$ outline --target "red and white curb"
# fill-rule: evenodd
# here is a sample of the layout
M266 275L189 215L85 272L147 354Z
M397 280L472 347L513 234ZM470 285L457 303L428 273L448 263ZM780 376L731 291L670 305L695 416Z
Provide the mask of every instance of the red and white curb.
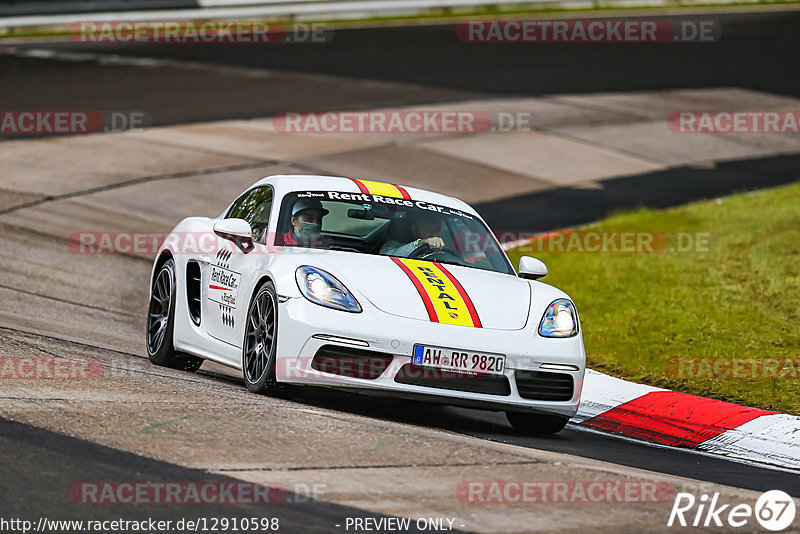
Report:
M629 382L592 370L587 370L584 383L580 409L572 422L586 427L663 445L686 448L731 458L792 469L800 469L800 417L763 410Z

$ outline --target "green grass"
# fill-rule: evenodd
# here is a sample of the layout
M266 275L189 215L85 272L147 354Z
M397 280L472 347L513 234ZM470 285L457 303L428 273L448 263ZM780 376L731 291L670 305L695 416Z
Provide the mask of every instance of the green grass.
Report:
M543 280L566 291L574 300L580 314L589 367L626 379L708 397L800 415L800 368L795 371L793 379L687 379L667 376L666 364L673 357L774 358L800 360L800 182L789 186L700 202L663 211L644 209L614 215L583 230L617 231L708 232L713 236L709 252L603 253L529 253L546 262L551 273ZM515 265L521 253L517 250L510 253Z

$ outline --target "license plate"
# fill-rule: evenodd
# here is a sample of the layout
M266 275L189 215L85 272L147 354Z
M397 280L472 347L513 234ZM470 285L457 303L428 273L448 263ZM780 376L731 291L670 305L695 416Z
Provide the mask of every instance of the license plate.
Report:
M426 345L415 345L412 360L412 364L457 372L475 374L503 374L506 356L501 354L494 354Z

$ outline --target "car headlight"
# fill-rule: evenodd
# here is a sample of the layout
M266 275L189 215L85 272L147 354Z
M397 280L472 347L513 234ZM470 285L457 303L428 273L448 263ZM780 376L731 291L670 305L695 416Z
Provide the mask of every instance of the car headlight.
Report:
M319 305L344 311L359 313L363 310L356 299L340 281L328 272L311 266L306 265L299 267L296 271L296 281L301 292L310 301Z
M539 334L544 337L558 338L562 338L575 336L578 332L578 322L577 313L572 302L567 299L558 299L551 303L546 310L539 326Z

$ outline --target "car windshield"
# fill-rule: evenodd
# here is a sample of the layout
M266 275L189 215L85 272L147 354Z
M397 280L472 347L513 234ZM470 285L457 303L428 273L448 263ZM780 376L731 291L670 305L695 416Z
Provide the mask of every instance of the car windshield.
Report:
M297 246L419 259L480 269L514 275L514 271L494 236L478 218L456 209L420 201L366 194L328 191L307 191L287 194L282 203L275 245L281 246Z

